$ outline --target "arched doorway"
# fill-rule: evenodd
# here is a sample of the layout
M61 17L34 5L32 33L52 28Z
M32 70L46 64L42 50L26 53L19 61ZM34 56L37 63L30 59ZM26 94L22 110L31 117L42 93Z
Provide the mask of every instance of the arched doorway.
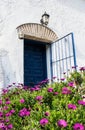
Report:
M26 24L21 25L18 27L17 28L19 39L23 39L24 47L23 59L24 67L23 65L24 77L24 85L26 85L33 86L37 84L43 80L47 79L48 77L48 71L50 70L49 65L50 67L50 59L48 58L49 56L49 54L47 54L47 45L48 47L50 52L50 46L53 41L57 40L57 36L54 31L53 31L49 28L40 24L32 23L28 23Z
M43 25L39 24L31 23L27 23L29 24L24 24L18 27L17 29L19 38L22 39L23 39L24 47L24 52L23 61L24 65L23 69L24 73L24 83L25 85L32 84L36 84L41 81L46 79L47 78L51 79L53 77L57 77L58 82L59 80L59 79L63 78L63 73L65 73L68 75L69 70L71 70L72 66L76 66L76 58L75 51L74 38L73 33L70 33L63 37L59 39L58 38L54 31L53 31L47 27ZM40 66L39 67L40 63L42 67L42 70ZM30 76L27 75L30 73ZM26 53L26 49L28 49L27 51ZM27 55L27 57L24 56ZM39 58L40 56L40 60ZM29 70L28 68L29 66ZM42 73L42 77L41 75ZM39 76L40 74L40 78ZM35 57L37 58L34 58ZM28 78L29 77L31 78ZM34 77L36 78L33 78Z

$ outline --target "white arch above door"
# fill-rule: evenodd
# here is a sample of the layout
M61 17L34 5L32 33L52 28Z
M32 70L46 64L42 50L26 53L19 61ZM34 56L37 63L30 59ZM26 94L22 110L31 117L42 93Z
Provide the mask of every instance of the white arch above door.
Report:
M46 42L47 43L51 43L57 40L58 38L58 37L55 32L46 26L40 24L34 23L25 23L27 24L23 24L17 27L18 36L20 39L24 39L24 38L38 41Z

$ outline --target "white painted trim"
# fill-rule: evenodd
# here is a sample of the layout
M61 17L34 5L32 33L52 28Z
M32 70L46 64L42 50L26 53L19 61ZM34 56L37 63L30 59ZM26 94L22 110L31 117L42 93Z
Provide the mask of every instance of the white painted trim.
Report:
M46 57L47 69L47 78L50 79L51 79L51 72L50 59L50 45L46 45Z

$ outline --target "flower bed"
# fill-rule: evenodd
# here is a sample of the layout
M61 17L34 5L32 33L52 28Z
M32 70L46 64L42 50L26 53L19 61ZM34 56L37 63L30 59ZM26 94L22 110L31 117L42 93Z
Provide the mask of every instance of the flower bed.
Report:
M69 130L85 130L85 102L82 98L80 94L78 93L77 89L75 89L73 81L70 81L70 79L67 80L59 83L57 82L50 85L46 85L46 87L42 87L38 85L33 88L31 88L21 85L23 84L18 84L16 87L16 84L13 84L15 87L11 89L4 89L2 93L2 95L0 101L1 110L0 111L0 130L11 130L9 129L16 130L64 130L62 129Z

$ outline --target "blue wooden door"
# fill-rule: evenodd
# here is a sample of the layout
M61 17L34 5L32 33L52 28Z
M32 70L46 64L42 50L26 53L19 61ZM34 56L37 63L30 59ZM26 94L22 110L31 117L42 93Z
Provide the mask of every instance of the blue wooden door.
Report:
M24 43L24 85L33 86L37 84L43 80L45 80L47 77L46 60L46 45L39 42L34 41L30 40L26 40L25 38Z

